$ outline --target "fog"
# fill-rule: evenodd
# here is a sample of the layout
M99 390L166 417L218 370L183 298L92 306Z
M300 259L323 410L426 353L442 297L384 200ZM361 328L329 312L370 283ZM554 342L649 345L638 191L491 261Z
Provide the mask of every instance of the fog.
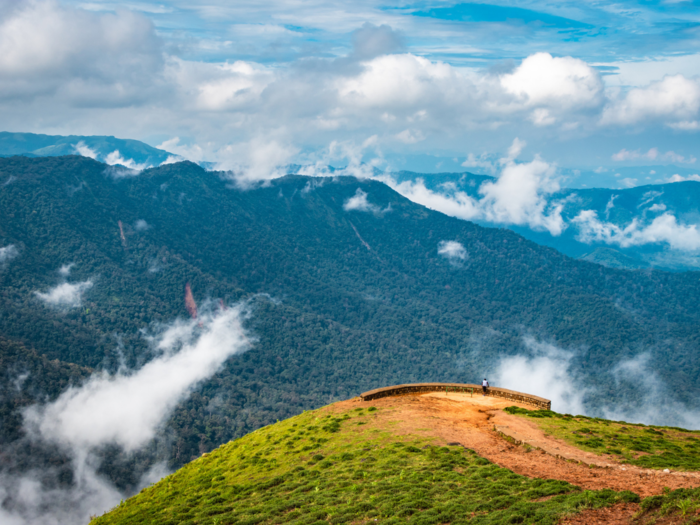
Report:
M212 313L200 315L197 320L178 320L160 330L158 335L149 338L156 357L137 370L121 370L115 374L97 373L82 385L71 387L52 402L28 407L23 412L27 442L41 446L54 445L70 458L74 482L70 487L50 485L45 480L52 478L52 472L43 465L20 475L4 473L0 476L0 523L14 525L26 525L40 523L47 525L63 525L89 522L90 515L101 514L129 495L123 494L97 472L100 465L97 450L107 445L117 446L127 454L136 452L150 443L178 404L184 400L200 382L215 374L227 359L248 349L250 342L241 324L244 313L243 306L239 305ZM155 481L167 473L163 464L157 464L143 477L142 486Z

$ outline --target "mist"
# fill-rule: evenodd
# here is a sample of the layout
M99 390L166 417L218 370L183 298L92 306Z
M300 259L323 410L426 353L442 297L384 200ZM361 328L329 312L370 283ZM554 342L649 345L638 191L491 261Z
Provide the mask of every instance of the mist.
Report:
M588 409L586 399L595 393L595 385L583 376L574 373L573 361L577 354L577 350L563 349L552 343L539 341L530 335L523 338L526 353L501 358L496 365L492 385L536 395L551 400L553 411L650 425L673 426L689 429L700 429L700 409L689 406L677 399L671 389L659 376L655 370L651 354L646 351L620 361L599 379L612 381L616 389L634 392L634 399L628 400L619 398L594 410Z
M89 522L90 516L102 514L130 495L121 492L97 472L100 462L97 452L105 446L115 446L127 454L134 453L151 443L178 404L184 400L200 382L215 374L229 357L246 351L251 345L242 324L244 306L238 305L215 313L200 315L197 320L177 320L149 339L156 357L136 371L121 370L112 376L104 372L94 374L84 385L71 387L52 402L28 407L23 413L27 444L39 446L56 446L70 459L73 478L71 486L58 488L45 482L53 474L43 466L19 475L0 473L0 523L14 525L40 524L63 525ZM144 476L141 486L154 482L167 473L163 465L156 465Z

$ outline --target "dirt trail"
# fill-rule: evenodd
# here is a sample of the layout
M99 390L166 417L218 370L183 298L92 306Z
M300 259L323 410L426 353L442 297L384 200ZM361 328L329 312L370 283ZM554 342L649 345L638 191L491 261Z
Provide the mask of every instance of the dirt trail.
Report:
M662 493L664 486L672 489L700 487L700 474L676 472L667 473L620 464L609 458L582 451L564 442L545 435L535 424L520 417L507 414L501 409L514 405L531 408L511 401L478 395L431 393L430 394L383 398L369 402L350 400L331 405L328 410L343 411L360 406L375 406L384 410L378 410L374 425L397 433L436 437L441 444L459 443L498 465L532 478L561 479L586 489L599 489L630 490L643 497ZM508 435L519 441L538 448L531 449L511 443L502 434Z

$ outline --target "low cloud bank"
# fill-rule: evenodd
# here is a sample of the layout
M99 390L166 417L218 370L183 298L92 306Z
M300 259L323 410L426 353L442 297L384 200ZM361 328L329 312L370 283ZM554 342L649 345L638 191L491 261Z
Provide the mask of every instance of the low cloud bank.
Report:
M125 158L118 149L106 154L104 154L90 147L84 141L80 141L72 146L76 154L96 160L112 166L126 168L122 170L115 169L109 170L109 174L116 178L128 177L136 175L146 169L153 167L150 163L139 163L130 158ZM184 159L171 155L161 164L168 164L179 161Z
M576 382L572 381L570 363L574 354L549 343L540 342L531 337L525 337L524 344L531 354L506 357L497 364L493 385L540 396L552 400L552 409L558 412L577 414L585 414L583 402L586 390L581 388Z
M74 482L70 488L46 488L42 482L44 471L30 472L20 476L0 475L0 522L15 525L42 523L48 525L69 525L88 522L90 517L109 509L126 496L97 474L99 463L95 451L106 445L116 445L126 452L135 452L146 445L154 438L176 406L189 395L196 385L215 374L227 359L248 349L251 344L242 326L243 307L239 305L215 313L202 315L196 320L173 322L150 340L158 356L138 370L131 372L122 370L111 376L105 373L95 374L85 385L70 388L50 404L31 406L24 411L24 422L28 440L38 443L57 445L71 458ZM166 472L157 465L148 474L148 481L153 482Z
M378 215L391 211L391 206L389 205L383 209L373 203L369 202L367 194L362 189L358 188L354 196L350 198L344 203L343 208L346 211L356 211L369 212Z
M61 308L73 308L81 306L83 294L93 286L92 279L75 283L62 283L52 288L47 292L35 292L36 296L49 306Z
M457 241L439 241L437 253L447 259L454 264L459 264L467 258L468 255L464 245Z
M637 393L635 401L599 407L593 412L586 406L586 398L594 394L593 387L573 371L572 362L576 355L575 351L565 350L553 344L539 341L532 337L524 337L524 344L527 350L526 354L502 358L496 365L493 385L541 396L552 401L552 410L563 413L597 416L636 423L675 426L691 429L700 429L700 411L677 400L672 392L655 371L651 356L647 351L631 358L621 360L611 371L611 379L618 389L625 387Z
M327 165L334 160L345 159L349 162L344 169L334 171L331 175L350 176L381 181L411 201L451 216L467 220L482 220L500 224L526 225L536 230L545 230L557 237L568 227L562 217L562 212L565 202L550 201L549 196L561 189L555 165L546 162L537 156L530 162L516 162L526 145L525 142L515 138L506 156L498 160L501 171L495 181L483 183L479 190L481 197L475 198L453 185L444 185L438 190L428 188L423 179L398 182L391 173L375 172L375 165L362 163L363 151L376 146L376 137L371 137L360 146L332 142L327 156L313 166L306 166L297 171L300 175L315 176L330 176Z
M15 258L19 255L19 250L12 244L5 246L0 248L0 266L1 266Z
M571 221L579 227L578 239L585 243L601 242L626 248L640 245L665 243L673 249L683 251L695 251L700 249L700 233L696 224L686 225L679 223L674 215L667 212L655 218L650 224L643 225L637 218L623 228L613 223L600 221L597 216L597 212L593 210L584 210ZM655 211L661 211L661 205L656 205Z

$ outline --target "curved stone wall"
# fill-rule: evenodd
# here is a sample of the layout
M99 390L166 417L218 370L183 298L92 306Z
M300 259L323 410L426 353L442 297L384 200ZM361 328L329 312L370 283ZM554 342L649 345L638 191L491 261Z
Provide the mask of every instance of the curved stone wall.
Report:
M417 384L409 384L386 387L373 390L360 394L360 398L364 401L368 401L384 397L406 395L418 394L430 392L449 392L470 393L482 395L481 385L471 384L443 383L419 383ZM487 396L499 397L507 399L520 403L528 404L541 409L551 410L551 401L540 397L497 387L489 387Z

